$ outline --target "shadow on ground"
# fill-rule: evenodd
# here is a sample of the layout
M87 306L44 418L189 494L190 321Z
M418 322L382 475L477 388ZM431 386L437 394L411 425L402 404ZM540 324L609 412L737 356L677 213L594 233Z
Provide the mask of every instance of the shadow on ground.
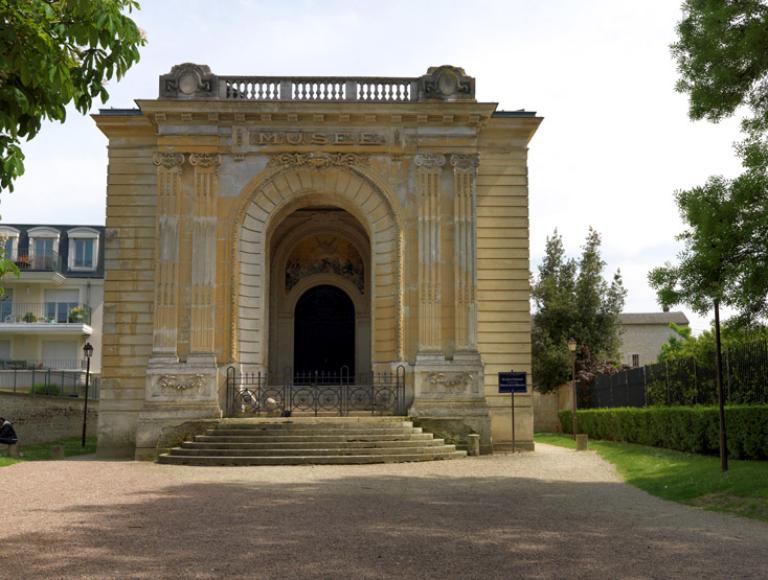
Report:
M578 577L623 578L668 577L760 577L768 560L768 526L747 521L743 536L723 532L717 522L732 524L735 519L663 502L620 484L549 482L527 478L406 476L348 477L279 485L251 481L173 485L148 493L127 497L125 503L107 506L80 505L49 514L53 520L66 513L78 523L68 529L7 536L0 548L3 577L144 577L419 578Z

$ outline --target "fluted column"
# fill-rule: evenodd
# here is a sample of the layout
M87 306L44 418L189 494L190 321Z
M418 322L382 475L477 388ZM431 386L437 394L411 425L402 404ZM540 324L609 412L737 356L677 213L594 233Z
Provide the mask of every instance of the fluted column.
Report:
M441 315L440 228L440 186L442 170L446 162L446 156L439 154L423 154L415 157L419 199L418 214L419 270L419 352L440 351L442 346Z
M154 163L157 167L158 198L156 231L158 247L155 275L156 284L155 295L155 307L153 341L153 354L158 357L176 360L177 354L179 290L179 226L182 198L182 168L184 161L184 155L179 153L157 153L154 157Z
M476 317L476 285L477 281L476 262L476 175L479 158L475 155L455 154L450 156L450 162L453 169L454 199L454 258L455 326L454 331L457 351L476 350L477 346Z
M191 225L192 243L191 272L190 355L212 355L214 351L215 325L216 228L216 204L218 169L221 162L220 155L207 153L191 153L188 160L194 169L194 194L192 206Z

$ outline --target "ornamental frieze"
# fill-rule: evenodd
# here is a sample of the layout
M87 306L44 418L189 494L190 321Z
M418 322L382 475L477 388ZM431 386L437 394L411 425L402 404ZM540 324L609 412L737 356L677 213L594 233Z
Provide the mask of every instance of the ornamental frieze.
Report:
M350 166L367 165L369 160L367 156L354 154L334 153L288 153L273 156L268 163L268 167L304 167L323 168L333 166Z

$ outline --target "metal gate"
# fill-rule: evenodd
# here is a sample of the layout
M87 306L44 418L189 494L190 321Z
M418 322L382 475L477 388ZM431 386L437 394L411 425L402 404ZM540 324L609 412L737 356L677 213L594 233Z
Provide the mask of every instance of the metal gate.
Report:
M390 415L405 415L405 366L399 365L394 373L363 373L352 376L343 367L338 374L318 372L302 374L287 372L282 374L254 373L240 373L231 365L227 370L227 417L254 415L333 415L344 416L364 413Z

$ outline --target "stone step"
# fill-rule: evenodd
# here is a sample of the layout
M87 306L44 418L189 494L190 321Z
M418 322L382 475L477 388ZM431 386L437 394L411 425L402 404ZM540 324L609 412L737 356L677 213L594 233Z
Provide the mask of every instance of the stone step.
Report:
M426 453L422 454L410 453L395 455L338 455L316 456L277 456L265 457L243 456L228 457L224 456L180 456L168 454L159 455L158 462L164 464L210 466L250 466L324 464L362 464L385 463L413 462L455 459L466 457L466 451L454 451L450 453Z
M277 442L266 443L220 442L216 441L212 442L186 441L181 444L181 448L200 449L318 449L332 449L340 447L351 448L372 448L409 447L434 447L446 444L443 439L423 439L418 440L370 441L353 441L331 442L316 441L304 442Z
M413 428L413 421L346 421L342 422L336 421L321 422L317 421L287 421L273 422L261 420L251 421L239 421L227 420L221 422L217 428L227 430L293 430L342 429L365 429L369 430L388 429L402 429Z
M260 449L203 449L175 448L170 451L171 456L187 456L248 457L265 457L278 456L283 457L306 456L384 456L410 454L420 455L427 454L453 454L456 450L453 445L443 445L439 446L379 448L380 447L362 448L352 448L340 447L334 448L276 449L272 448Z
M230 442L235 443L239 442L246 443L273 442L308 442L317 441L334 442L357 441L393 441L416 440L431 440L433 435L426 433L406 434L361 434L351 435L347 434L327 435L274 435L238 436L197 435L193 440L201 442Z
M399 435L418 434L422 433L421 428L354 429L346 428L310 429L229 429L216 428L205 431L207 436L248 436L252 437L267 436L286 436L345 435L351 436L360 435Z

